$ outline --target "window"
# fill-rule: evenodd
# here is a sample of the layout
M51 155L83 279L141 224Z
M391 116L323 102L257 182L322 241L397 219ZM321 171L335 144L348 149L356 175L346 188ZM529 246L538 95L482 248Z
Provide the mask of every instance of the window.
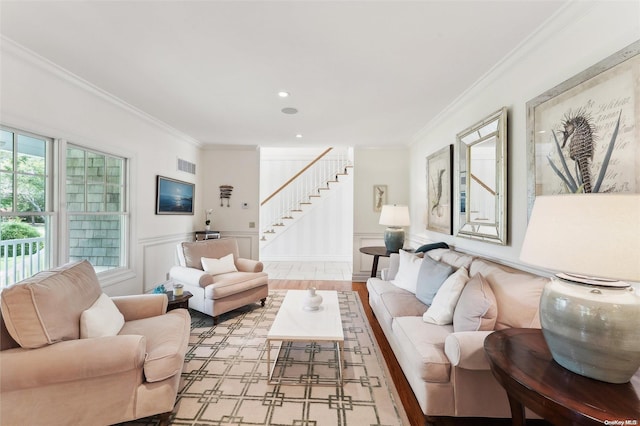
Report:
M128 229L128 214L126 206L126 159L94 151L70 144L66 148L66 197L69 262L85 259L89 260L98 272L127 267L126 253Z
M28 277L43 269L48 268L51 263L51 226L53 214L51 210L50 154L52 147L52 139L2 127L0 136L0 288Z

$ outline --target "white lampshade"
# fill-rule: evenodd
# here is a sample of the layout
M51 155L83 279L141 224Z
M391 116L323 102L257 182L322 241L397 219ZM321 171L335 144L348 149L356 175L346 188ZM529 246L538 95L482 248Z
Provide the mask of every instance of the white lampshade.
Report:
M640 194L616 193L614 194L583 194L552 196L537 196L535 202L519 258L526 263L552 270L601 278L631 281L640 281Z
M410 226L410 219L408 206L404 205L383 205L382 208L380 217L379 224L389 226L397 226L395 227Z

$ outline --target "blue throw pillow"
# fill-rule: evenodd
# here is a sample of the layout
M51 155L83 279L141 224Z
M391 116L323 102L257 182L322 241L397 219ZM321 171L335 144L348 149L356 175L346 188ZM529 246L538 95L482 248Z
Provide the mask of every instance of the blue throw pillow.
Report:
M456 270L452 266L436 261L425 255L420 268L418 275L416 290L416 297L423 303L430 306L437 292L446 279Z

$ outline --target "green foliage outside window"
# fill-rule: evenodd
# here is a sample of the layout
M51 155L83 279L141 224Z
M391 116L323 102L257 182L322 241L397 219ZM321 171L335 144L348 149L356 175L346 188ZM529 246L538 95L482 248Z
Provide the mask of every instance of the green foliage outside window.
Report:
M10 221L12 222L3 223L0 228L1 240L18 240L30 238L37 238L41 236L38 230L27 224L16 221ZM24 254L34 254L40 249L44 248L44 242L34 243L24 244L16 245L16 256L20 256ZM8 246L8 256L10 257L14 256L13 250L13 246ZM4 247L0 247L0 256L5 256ZM21 253L23 248L24 248L25 253Z

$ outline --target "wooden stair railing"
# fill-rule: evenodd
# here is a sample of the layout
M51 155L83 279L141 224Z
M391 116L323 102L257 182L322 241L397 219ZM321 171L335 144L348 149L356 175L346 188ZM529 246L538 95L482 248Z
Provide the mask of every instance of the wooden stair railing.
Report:
M307 170L329 153L333 148L331 147L327 149L292 177L264 200L260 204L261 207L265 204L279 193L288 186Z

